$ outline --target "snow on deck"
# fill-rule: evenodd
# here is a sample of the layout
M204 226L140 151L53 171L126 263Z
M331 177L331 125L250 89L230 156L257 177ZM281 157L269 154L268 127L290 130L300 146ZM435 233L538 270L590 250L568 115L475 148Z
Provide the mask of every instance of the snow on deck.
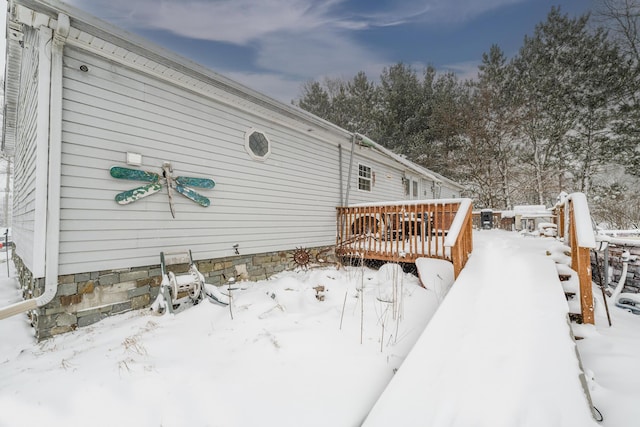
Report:
M363 425L367 427L396 425L409 426L492 426L584 426L597 425L592 418L587 397L581 385L579 364L567 319L568 308L553 260L546 256L539 242L545 239L524 239L519 240L493 239L477 245L469 261L403 364L375 405Z

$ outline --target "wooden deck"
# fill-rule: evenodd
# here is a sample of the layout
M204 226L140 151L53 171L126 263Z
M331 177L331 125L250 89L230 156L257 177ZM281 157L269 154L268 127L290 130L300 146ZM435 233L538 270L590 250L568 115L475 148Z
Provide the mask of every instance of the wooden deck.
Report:
M337 232L336 255L345 258L356 258L380 260L394 262L415 262L416 258L425 257L449 260L453 263L456 277L464 266L472 250L472 216L470 199L447 199L445 200L427 200L359 205L337 208Z

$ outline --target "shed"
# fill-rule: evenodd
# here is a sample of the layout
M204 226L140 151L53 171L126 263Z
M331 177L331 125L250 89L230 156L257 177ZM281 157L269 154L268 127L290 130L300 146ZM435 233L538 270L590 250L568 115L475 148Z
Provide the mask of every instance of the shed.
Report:
M537 230L538 224L542 222L552 222L553 216L553 212L545 207L544 205L521 205L517 206L514 206L513 210L515 219L515 226L517 231L527 231L532 232Z
M108 315L148 305L157 294L160 281L159 252L189 249L208 283L219 285L232 275L258 280L292 266L289 252L300 246L317 252L335 245L336 207L345 204L429 197L459 197L462 187L387 150L365 136L352 133L293 106L277 101L56 0L9 0L7 20L6 109L2 150L15 159L13 219L14 261L19 270L25 301L9 308L0 308L0 317L30 310L39 340L92 323ZM174 179L185 186L170 197L162 179ZM113 167L124 168L140 180L120 179L110 172ZM214 188L197 187L193 178L214 180ZM135 192L134 202L118 204Z

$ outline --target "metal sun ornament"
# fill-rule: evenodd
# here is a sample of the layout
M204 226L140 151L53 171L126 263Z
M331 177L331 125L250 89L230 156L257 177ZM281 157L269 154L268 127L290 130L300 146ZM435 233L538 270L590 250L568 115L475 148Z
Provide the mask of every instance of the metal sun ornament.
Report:
M295 250L292 254L292 260L296 266L305 270L309 268L310 263L311 259L311 255L310 251L304 248L300 247L295 249Z
M173 202L173 192L174 190L203 207L208 207L211 200L188 187L193 187L207 189L211 189L216 185L212 179L181 176L173 177L173 172L170 162L165 162L162 167L162 173L160 174L153 172L116 166L113 166L110 170L110 175L115 178L148 182L147 184L119 193L115 197L116 202L123 205L131 203L160 191L164 185L166 185L172 217L175 218L175 208Z

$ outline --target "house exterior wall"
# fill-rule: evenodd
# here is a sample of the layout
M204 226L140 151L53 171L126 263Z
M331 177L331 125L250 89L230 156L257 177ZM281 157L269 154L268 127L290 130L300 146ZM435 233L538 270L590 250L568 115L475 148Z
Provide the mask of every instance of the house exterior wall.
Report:
M332 244L335 239L335 208L347 194L345 185L349 177L349 162L353 161L348 203L357 203L407 199L402 182L406 167L394 162L373 148L356 145L351 159L351 141L346 133L316 137L303 122L291 122L285 117L266 117L255 105L231 106L218 103L215 99L192 92L80 49L66 47L64 75L60 256L60 274L72 274L97 268L101 270L146 265L154 261L160 251L190 248L196 260L230 256L237 244L243 254L292 249L299 246L315 247ZM175 174L211 178L217 182L214 190L198 190L213 201L210 207L204 209L178 194L174 195L176 218L171 218L166 190L125 206L115 203L114 195L145 183L111 178L108 171L112 165L123 166L127 151L142 154L141 169L160 173L162 162L171 161ZM245 133L255 128L265 133L273 146L271 155L266 161L256 161L245 150ZM371 191L358 190L358 163L370 166L374 176ZM342 148L342 169L340 165L339 144Z
M345 200L345 204L352 204L368 202L373 202L393 200L401 200L407 198L404 193L402 182L403 166L391 164L386 158L373 148L356 145L354 151L354 156L352 174L350 183L351 187L349 191L349 200ZM359 189L358 178L358 165L364 165L370 167L373 175L372 181L371 191L364 191ZM348 177L349 158L347 158L343 167L343 176Z
M107 315L147 305L157 295L159 253L189 249L209 283L220 284L223 272L233 266L245 264L250 279L259 279L292 266L287 253L299 247L325 249L336 244L336 207L343 203L359 203L409 199L402 182L407 173L407 162L384 153L371 144L356 144L352 154L352 134L309 114L276 102L194 65L182 63L100 28L90 35L91 24L73 20L63 50L62 71L61 158L49 164L49 102L58 104L60 97L52 98L48 80L53 75L46 48L52 37L54 11L45 8L48 18L23 10L22 19L38 21L39 30L23 25L25 45L21 61L22 70L15 150L16 162L14 216L15 263L18 267L25 297L41 296L45 282L56 281L56 274L45 273L45 250L57 249L57 293L51 302L32 313L39 339L92 323ZM174 192L175 219L170 212L166 184L160 192L126 205L117 204L115 195L147 183L113 178L109 172L113 165L161 174L164 162L170 162L174 176L211 178L217 183L214 189L194 189L212 201L206 208ZM247 152L247 136L253 129L264 133L271 143L269 158L258 160ZM358 163L372 168L371 191L358 189ZM60 172L60 188L45 181L52 166ZM129 152L141 157L140 165L126 165ZM55 227L47 228L45 219L60 214Z
M241 109L221 105L205 96L190 92L131 69L77 49L67 48L65 55L64 83L60 253L60 274L72 274L93 269L101 270L146 265L156 260L159 252L190 248L195 259L210 259L232 255L236 243L242 253L259 253L305 246L312 247L332 244L335 239L335 208L339 203L338 142L348 143L348 139L316 140L301 125L285 128L251 110L251 106ZM125 206L115 203L114 195L145 183L112 178L108 173L111 166L125 166L126 152L142 154L143 163L140 169L159 173L163 162L170 161L175 175L212 178L217 184L213 190L197 190L212 200L211 206L204 208L175 193L176 219L171 217L166 190ZM255 161L245 150L245 132L254 128L264 132L272 143L272 155L265 161ZM384 198L389 192L376 189L371 194ZM84 72L79 69L83 65L89 70Z
M440 198L457 198L461 197L460 192L460 190L451 186L446 183L442 183L441 186L440 194Z

